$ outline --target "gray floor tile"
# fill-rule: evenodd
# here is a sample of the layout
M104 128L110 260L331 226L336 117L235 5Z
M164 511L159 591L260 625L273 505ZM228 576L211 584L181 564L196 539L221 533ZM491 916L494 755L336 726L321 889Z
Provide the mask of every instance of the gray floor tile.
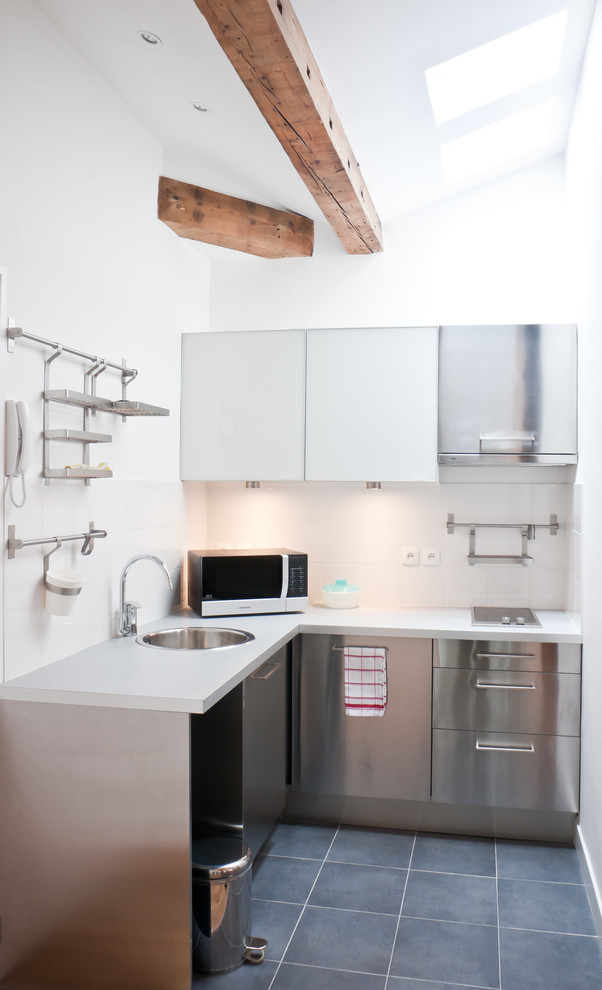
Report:
M310 898L309 904L320 906L398 915L400 909L407 875L407 871L326 861L323 866Z
M495 864L495 843L493 839L448 835L418 833L411 865L412 869L493 877L496 875Z
M497 925L496 882L494 878L441 873L421 872L410 870L402 911L404 916L487 925Z
M414 843L414 833L376 829L345 828L341 827L328 855L328 860L368 865L402 868L408 868Z
M324 859L337 830L335 826L309 825L299 825L282 823L278 825L265 845L262 851L266 854L303 858Z
M505 927L574 934L597 935L584 886L580 884L561 884L555 883L500 879L498 883L499 899L499 924Z
M538 880L569 883L582 883L583 881L576 850L566 845L548 844L514 840L497 840L497 852L498 876L511 879Z
M507 929L500 929L502 987L506 990L602 990L602 958L598 939L581 936L518 931Z
M434 981L449 981L462 985L495 988L499 987L498 946L497 928L437 921L419 920L401 917L391 967L391 975Z
M277 963L265 961L259 965L244 963L240 968L225 974L193 974L191 986L193 990L234 990L268 990L277 968Z
M278 972L273 985L273 990L384 990L386 980L385 976L379 976L306 966L283 963Z
M397 923L396 917L325 908L307 907L304 912L285 957L286 962L307 963L310 959L312 964L321 967L343 970L361 971L369 974L386 975Z
M321 862L316 860L295 859L289 857L267 856L261 856L254 871L253 878L253 896L258 899L282 901L302 904L306 901L312 886L321 866Z
M280 961L303 909L301 905L270 901L254 900L252 908L252 926L251 933L256 936L264 938L268 941L265 958L271 960Z
M417 980L389 976L387 984L386 990L490 990L487 988L477 987L466 985Z

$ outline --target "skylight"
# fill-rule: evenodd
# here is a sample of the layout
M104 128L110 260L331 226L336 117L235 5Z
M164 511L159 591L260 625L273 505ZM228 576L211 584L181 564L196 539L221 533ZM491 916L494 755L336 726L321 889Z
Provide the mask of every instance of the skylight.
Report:
M566 9L426 70L425 75L436 124L440 124L558 74L567 14Z
M440 145L446 182L452 183L486 171L499 164L520 158L542 147L550 140L552 120L553 101L550 100L461 137Z

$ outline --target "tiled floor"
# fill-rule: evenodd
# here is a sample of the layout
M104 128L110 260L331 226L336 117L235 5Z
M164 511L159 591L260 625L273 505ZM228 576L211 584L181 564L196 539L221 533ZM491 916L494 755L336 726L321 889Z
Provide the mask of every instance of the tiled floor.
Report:
M256 868L253 883L253 933L269 940L264 963L244 966L229 974L194 978L195 990L409 990L457 990L471 988L502 990L602 990L602 958L575 850L567 847L526 842L378 830L282 824L276 829Z

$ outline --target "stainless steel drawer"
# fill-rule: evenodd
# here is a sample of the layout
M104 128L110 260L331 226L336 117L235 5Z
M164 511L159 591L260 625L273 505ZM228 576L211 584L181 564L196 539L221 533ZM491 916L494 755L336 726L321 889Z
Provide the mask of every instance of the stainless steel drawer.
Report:
M578 808L579 786L579 741L576 737L445 730L433 730L432 800L461 804L575 812Z
M433 727L439 729L453 729L567 735L580 735L580 676L576 674L560 674L531 671L512 671L436 668L433 672Z
M515 642L503 640L453 640L437 639L434 648L434 667L441 667L510 670L536 670L563 673L581 673L581 646L577 644L544 643L528 641Z

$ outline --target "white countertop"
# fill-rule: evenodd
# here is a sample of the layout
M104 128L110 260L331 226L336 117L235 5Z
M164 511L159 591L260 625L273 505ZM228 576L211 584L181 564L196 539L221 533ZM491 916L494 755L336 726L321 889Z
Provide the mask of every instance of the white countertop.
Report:
M208 625L248 630L255 638L247 644L216 650L192 651L152 648L138 644L134 637L110 639L9 681L0 684L0 699L195 713L206 711L299 632L313 633L465 639L581 643L581 632L564 611L536 611L541 627L473 626L469 609L419 607L363 607L341 610L312 606L305 613L202 619L187 609L143 626L140 632L186 625Z

